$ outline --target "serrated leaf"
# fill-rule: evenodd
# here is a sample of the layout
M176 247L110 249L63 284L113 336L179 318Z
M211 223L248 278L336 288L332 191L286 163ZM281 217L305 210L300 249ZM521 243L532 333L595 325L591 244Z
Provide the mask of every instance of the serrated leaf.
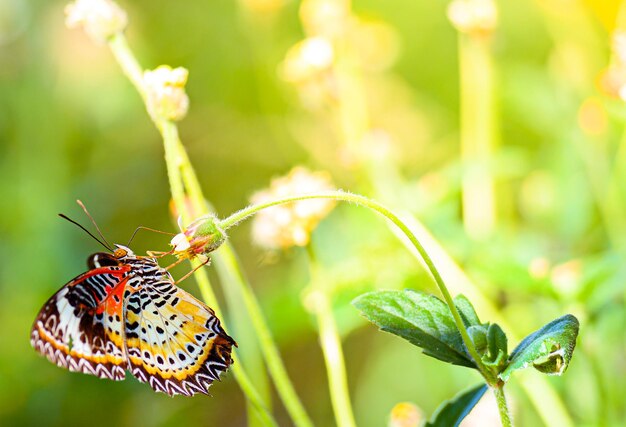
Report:
M424 427L457 427L461 422L470 412L484 394L488 388L486 384L480 384L472 388L459 394L452 399L443 403L436 411L431 420L425 423Z
M353 305L369 320L378 326L381 330L395 334L422 348L425 354L443 361L461 366L475 368L473 361L466 353L461 337L457 329L448 306L436 297L421 292L409 290L401 291L389 291L372 291L353 299Z
M503 381L508 381L511 375L515 371L532 365L541 372L552 375L561 375L566 369L571 359L575 346L579 328L579 322L573 315L567 314L547 324L537 331L526 337L511 354L508 366L499 376Z
M457 295L453 300L454 304L458 310L466 327L481 325L480 321L473 306L467 297L463 295Z

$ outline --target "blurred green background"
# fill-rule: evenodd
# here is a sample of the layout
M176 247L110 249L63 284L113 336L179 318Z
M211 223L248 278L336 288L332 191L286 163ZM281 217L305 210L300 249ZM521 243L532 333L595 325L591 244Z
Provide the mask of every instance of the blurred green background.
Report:
M297 165L330 172L337 187L368 195L419 218L472 282L466 290L451 282L454 291L481 295L520 338L567 311L579 317L582 327L572 365L563 377L546 379L566 409L571 426L614 426L626 420L626 319L624 307L626 272L626 110L619 92L626 80L625 54L615 42L621 3L567 0L497 1L499 17L493 35L459 35L446 16L448 2L409 0L354 0L351 14L365 26L353 34L343 54L354 59L356 88L367 114L368 145L351 146L342 131L336 101L324 99L326 86L285 80L283 62L289 49L305 37L299 1L243 0L185 1L141 0L120 3L129 13L128 38L143 66L153 68L163 63L188 68L191 109L179 130L205 191L221 217L243 207L254 192ZM176 231L168 210L169 192L161 142L138 97L105 46L95 46L82 32L64 27L63 0L1 0L0 5L0 257L0 425L177 425L246 426L245 402L231 374L212 388L213 397L169 398L132 379L118 383L67 372L52 365L29 348L29 330L40 306L62 285L85 269L86 255L102 249L80 230L55 216L60 212L89 225L74 200L82 199L110 241L125 243L138 225ZM479 381L477 374L423 356L418 349L365 323L348 303L355 295L377 288L413 288L436 292L421 266L378 217L353 206L338 206L312 237L332 287L336 314L343 337L350 389L358 426L385 426L390 409L401 400L414 402L429 416L442 400ZM317 426L334 425L314 320L301 303L309 279L304 250L268 253L251 245L250 224L245 222L229 235L243 267L260 300L296 388ZM461 198L469 166L462 153L460 121L471 107L460 102L463 51L471 55L471 42L485 47L493 75L487 85L495 100L487 122L494 135L483 166L493 183L494 216L486 231L473 232L463 217L474 201ZM536 407L514 375L509 391L517 426L543 425ZM167 249L168 237L144 232L133 241L135 251ZM282 406L274 399L280 425L290 425ZM192 278L182 285L197 295ZM519 378L542 375L524 370ZM234 335L243 351L247 342ZM485 322L490 314L478 311Z

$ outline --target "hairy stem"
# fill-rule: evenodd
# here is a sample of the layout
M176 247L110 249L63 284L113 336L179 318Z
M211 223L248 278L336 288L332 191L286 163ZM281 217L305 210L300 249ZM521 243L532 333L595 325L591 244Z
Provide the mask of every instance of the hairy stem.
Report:
M413 233L398 216L382 205L366 197L341 191L330 191L287 197L254 205L245 208L220 221L219 225L222 229L226 230L263 209L281 204L308 199L331 199L354 203L372 209L385 217L401 230L421 256L441 293L453 316L456 325L467 348L477 367L489 384L494 384L496 380L493 375L484 365L469 336L461 317L441 276L425 249Z
M172 194L177 210L182 216L184 223L188 223L191 219L185 204L185 188L196 215L207 213L208 209L199 182L186 152L179 138L176 126L171 122L152 117L164 138L166 153L166 161ZM265 358L271 375L276 385L278 392L295 424L299 427L308 427L312 424L290 381L276 345L261 312L260 306L247 282L242 279L236 281L244 298L244 302L253 321L252 325L256 329L262 351ZM125 74L129 76L139 76L137 80L130 79L145 98L139 65L130 52L116 53L116 58L121 58L125 61L119 63L131 67ZM231 272L237 277L242 277L233 255L226 258L226 264L230 266ZM212 292L206 275L198 282L204 296ZM115 47L124 50L129 50L124 38L120 36L115 38ZM211 306L216 307L216 302Z
M180 140L177 127L174 122L148 114L161 134L164 142L166 164L171 193L177 210L185 221L191 220L191 215L187 206L184 179L193 174L196 185L195 174ZM146 93L143 81L143 71L122 33L118 33L108 40L108 45L123 71L146 103ZM249 402L255 410L255 414L265 426L277 426L276 422L240 363L234 363L231 369L237 381ZM221 311L207 275L202 269L198 269L194 274L205 302L213 308L217 315L221 318ZM203 198L198 186L194 186L194 208L206 209ZM233 361L238 359L236 352L233 352Z
M312 291L310 295L312 308L316 316L319 331L320 343L325 360L329 385L331 400L336 421L338 427L356 427L350 399L344 358L341 341L333 313L328 291L324 286L320 276L320 269L313 247L309 244L307 250L311 274Z
M506 397L504 393L503 384L492 387L497 403L502 425L504 427L511 427L513 426L506 400Z

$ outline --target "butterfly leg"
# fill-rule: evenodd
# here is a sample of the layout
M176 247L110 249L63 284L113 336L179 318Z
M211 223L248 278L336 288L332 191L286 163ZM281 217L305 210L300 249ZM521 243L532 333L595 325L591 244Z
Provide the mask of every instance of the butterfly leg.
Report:
M192 270L176 281L175 284L178 284L187 278L192 274L194 273L200 268L206 265L210 262L210 258L206 256L206 259L200 264ZM177 261L172 266L180 262L181 260Z
M166 252L162 251L146 251L146 252L149 257L156 258L161 258L165 256L173 254L174 250L173 249L171 250Z

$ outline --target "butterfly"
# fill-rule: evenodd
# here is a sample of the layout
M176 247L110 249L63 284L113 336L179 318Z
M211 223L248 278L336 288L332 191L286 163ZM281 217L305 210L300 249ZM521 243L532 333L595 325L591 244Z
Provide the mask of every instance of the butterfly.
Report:
M141 382L147 383L156 391L166 393L171 396L179 394L189 396L199 393L208 394L209 385L232 363L231 350L236 343L222 328L219 320L210 308L177 286L168 271L158 265L155 257L137 256L126 246L116 245L112 253L95 253L88 258L89 270L70 281L46 302L37 316L31 331L31 345L52 362L63 368L114 380L124 380L127 370Z

